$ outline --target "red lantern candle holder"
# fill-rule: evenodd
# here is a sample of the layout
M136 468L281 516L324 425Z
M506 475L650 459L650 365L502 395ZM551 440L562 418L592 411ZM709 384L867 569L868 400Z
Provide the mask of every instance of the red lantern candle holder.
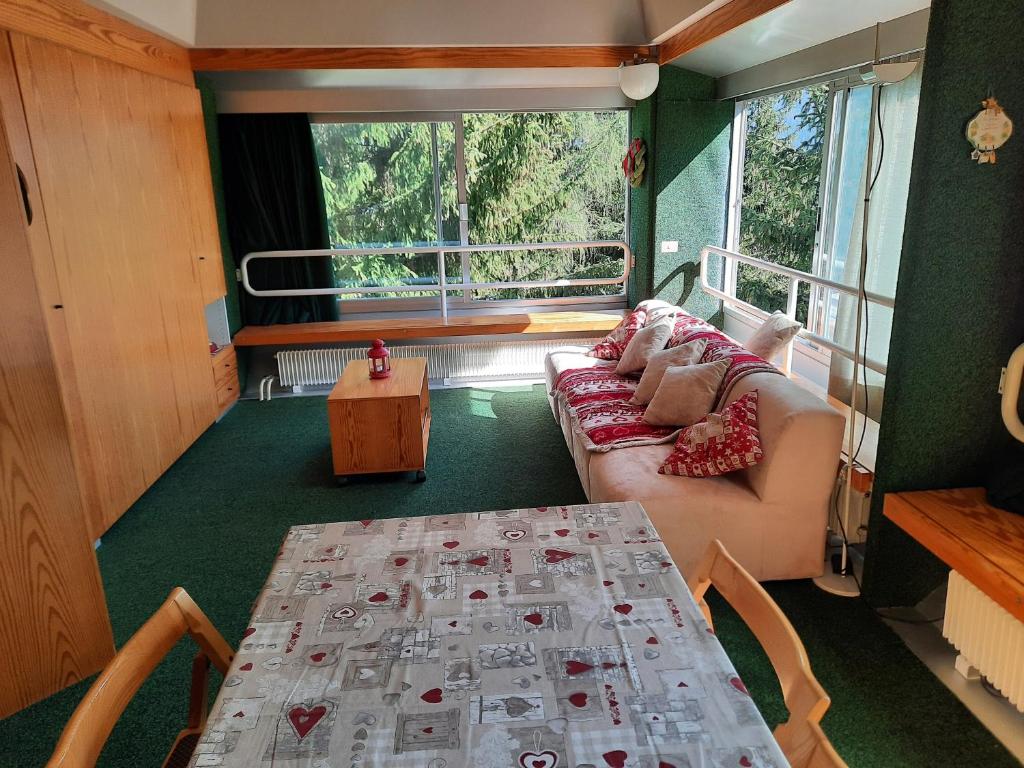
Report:
M370 379L383 379L389 377L391 373L390 354L388 349L382 339L375 339L367 353L369 373Z

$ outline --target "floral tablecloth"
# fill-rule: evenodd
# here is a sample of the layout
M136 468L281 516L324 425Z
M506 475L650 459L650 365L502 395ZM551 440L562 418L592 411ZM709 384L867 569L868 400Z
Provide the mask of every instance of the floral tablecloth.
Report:
M572 506L294 526L288 533L190 765L197 766L296 766L356 768L727 768L788 765L639 503Z

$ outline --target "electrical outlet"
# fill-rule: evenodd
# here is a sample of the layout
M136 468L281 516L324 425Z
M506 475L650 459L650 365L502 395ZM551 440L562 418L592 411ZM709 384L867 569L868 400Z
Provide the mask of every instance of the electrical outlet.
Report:
M678 241L661 241L661 253L674 253L678 252Z

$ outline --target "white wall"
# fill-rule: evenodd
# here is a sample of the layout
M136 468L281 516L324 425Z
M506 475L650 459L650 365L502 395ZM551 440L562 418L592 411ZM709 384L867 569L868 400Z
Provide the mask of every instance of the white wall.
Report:
M258 46L310 47L326 46L539 45L641 45L647 43L640 0L474 0L384 0L374 3L334 0L199 0L196 46L203 47Z

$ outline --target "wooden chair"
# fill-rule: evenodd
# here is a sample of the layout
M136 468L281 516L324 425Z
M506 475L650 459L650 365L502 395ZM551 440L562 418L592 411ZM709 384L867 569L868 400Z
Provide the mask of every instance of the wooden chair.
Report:
M687 582L709 625L714 626L704 595L712 584L744 621L758 640L768 656L778 676L790 718L775 729L774 736L793 768L847 768L818 725L830 704L830 699L812 673L805 649L794 628L778 606L762 586L729 555L720 541L714 540L710 545L699 567Z
M207 617L185 591L179 587L174 589L163 604L128 641L100 674L76 709L64 730L47 768L90 768L95 765L106 741L128 703L154 669L183 636L189 635L200 648L193 662L189 712L187 726L179 735L163 764L164 768L176 768L187 765L207 720L208 669L211 662L222 674L226 674L233 656L231 649Z

